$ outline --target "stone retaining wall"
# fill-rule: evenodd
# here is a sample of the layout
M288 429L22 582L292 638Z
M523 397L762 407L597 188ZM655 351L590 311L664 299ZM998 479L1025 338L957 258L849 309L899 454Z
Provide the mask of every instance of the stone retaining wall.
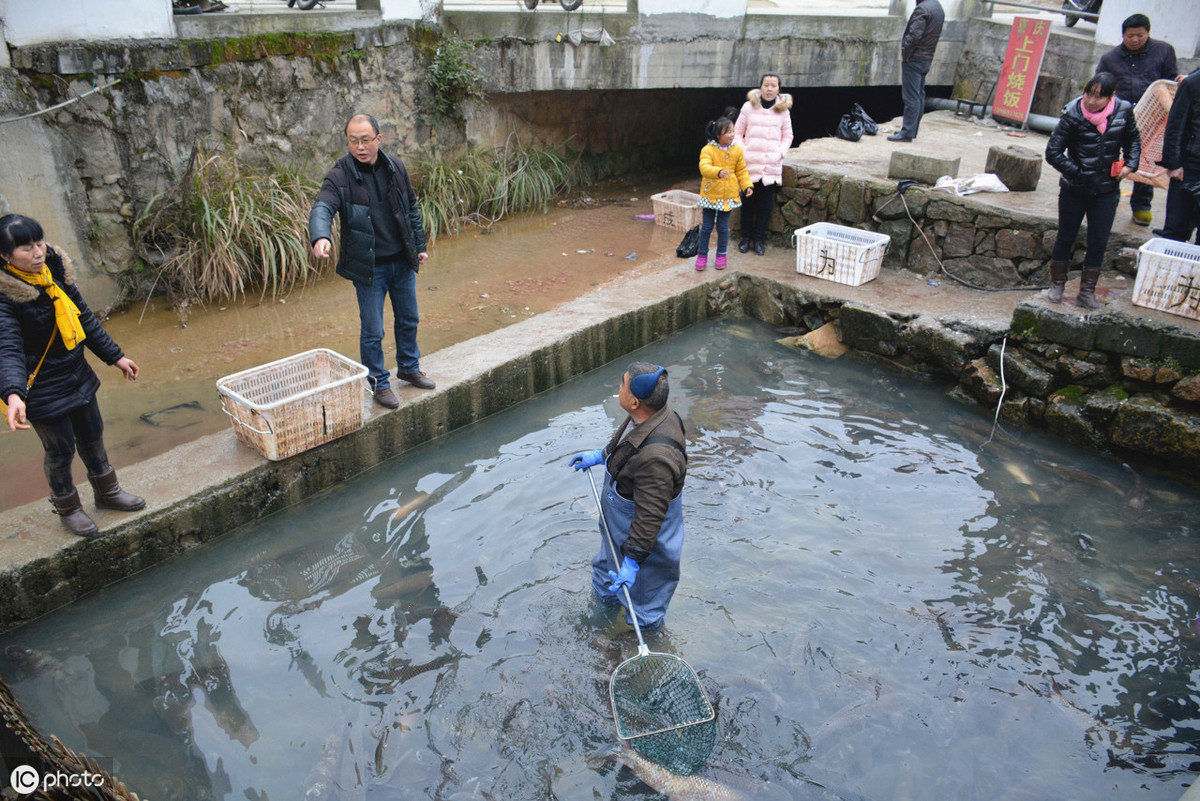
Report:
M938 258L944 263L946 271L970 284L992 288L1047 285L1049 278L1047 265L1057 232L1056 219L1002 210L990 205L918 185L909 189L901 197L896 195L896 182L846 176L836 172L785 163L782 189L777 194L770 229L780 244L787 245L794 229L818 222L833 222L890 235L891 241L882 266L886 269L906 269L917 274L932 276L940 271ZM1118 232L1112 232L1102 267L1132 276L1136 274L1136 244ZM1071 261L1073 269L1082 265L1087 243L1078 237Z
M1200 469L1200 334L1195 325L1166 323L1109 311L1087 315L1052 307L1034 299L1017 305L1007 331L979 326L962 319L937 319L919 312L904 312L836 300L826 295L749 276L741 276L736 288L727 285L721 301L725 308L735 307L776 326L795 326L801 333L836 321L841 342L854 348L856 357L924 380L955 380L954 397L998 412L1002 423L1023 427L1039 427L1072 444L1164 470L1186 480Z

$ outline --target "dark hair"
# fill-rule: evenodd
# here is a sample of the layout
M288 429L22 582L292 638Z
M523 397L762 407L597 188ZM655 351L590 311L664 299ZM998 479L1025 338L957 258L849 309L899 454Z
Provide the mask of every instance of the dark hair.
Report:
M656 411L666 405L669 394L669 383L667 374L664 370L659 377L654 389L647 398L639 399L641 403L651 410ZM651 374L660 369L659 366L643 362L633 362L626 369L631 381L635 376Z
M12 254L17 248L36 242L44 240L44 231L41 225L31 218L18 214L8 214L0 218L0 254L6 257Z
M1101 97L1110 97L1115 94L1116 88L1116 78L1111 73L1105 72L1100 72L1093 76L1085 85L1084 90L1084 94L1089 94L1093 88L1097 89L1096 94Z
M1150 19L1144 14L1138 13L1130 16L1123 21L1122 26L1122 33L1131 28L1145 28L1149 33L1151 26Z
M344 133L348 133L348 128L351 123L355 121L364 119L369 122L372 127L375 134L380 135L380 128L376 119L372 116L365 113L358 112L351 115L347 121L344 129Z
M727 106L721 116L735 122L740 110L737 106Z
M782 86L782 82L779 75L777 73L769 72L763 74L760 79L759 87L761 88L763 82L766 78L770 77L774 77L778 83Z
M706 135L710 140L719 141L720 136L734 127L733 121L727 117L720 117L707 123L705 130Z

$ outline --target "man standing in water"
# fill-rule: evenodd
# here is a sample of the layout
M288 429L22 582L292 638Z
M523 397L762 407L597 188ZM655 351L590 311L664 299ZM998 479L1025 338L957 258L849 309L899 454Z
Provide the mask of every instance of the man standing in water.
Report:
M681 496L687 465L684 424L678 414L667 404L669 389L666 368L636 361L624 373L618 395L619 403L628 416L604 449L580 452L571 458L570 465L578 471L602 464L607 468L601 511L623 560L618 570L603 536L599 553L593 560L593 590L601 602L610 605L622 604L621 585L627 585L641 627L646 631L660 628L679 579L684 531Z
M360 357L372 380L375 401L388 409L398 408L399 399L391 388L382 348L384 298L390 297L393 311L399 380L422 389L433 389L436 385L420 369L416 333L419 320L416 293L416 273L428 257L420 210L403 161L380 150L381 134L376 118L361 113L351 116L345 130L350 153L338 160L327 174L310 215L309 226L313 255L320 260L330 257L332 217L340 214L341 240L336 273L354 283L360 315Z

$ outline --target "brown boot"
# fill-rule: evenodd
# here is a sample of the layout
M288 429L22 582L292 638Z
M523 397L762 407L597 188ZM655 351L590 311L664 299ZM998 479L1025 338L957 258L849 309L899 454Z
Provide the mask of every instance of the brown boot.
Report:
M1056 304L1061 303L1068 274L1069 268L1069 262L1065 261L1051 260L1049 265L1051 280L1051 285L1047 297L1050 302Z
M1075 305L1088 310L1096 310L1101 308L1105 305L1103 301L1097 299L1094 294L1101 268L1084 267L1081 275L1080 286Z
M55 513L60 516L63 524L71 533L85 538L94 536L99 533L99 529L92 519L83 511L78 492L74 487L69 495L61 497L51 496L50 500L54 508Z
M144 499L126 492L119 485L115 470L110 467L108 471L98 476L89 476L89 481L94 489L95 503L98 508L122 511L136 511L145 508L145 503Z

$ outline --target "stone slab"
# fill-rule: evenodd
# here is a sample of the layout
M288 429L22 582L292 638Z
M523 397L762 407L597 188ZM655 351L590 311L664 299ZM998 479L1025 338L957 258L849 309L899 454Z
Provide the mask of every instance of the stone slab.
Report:
M961 156L950 157L940 156L929 152L912 150L896 150L892 154L889 164L888 177L899 180L910 179L933 186L941 176L957 178L962 159Z

